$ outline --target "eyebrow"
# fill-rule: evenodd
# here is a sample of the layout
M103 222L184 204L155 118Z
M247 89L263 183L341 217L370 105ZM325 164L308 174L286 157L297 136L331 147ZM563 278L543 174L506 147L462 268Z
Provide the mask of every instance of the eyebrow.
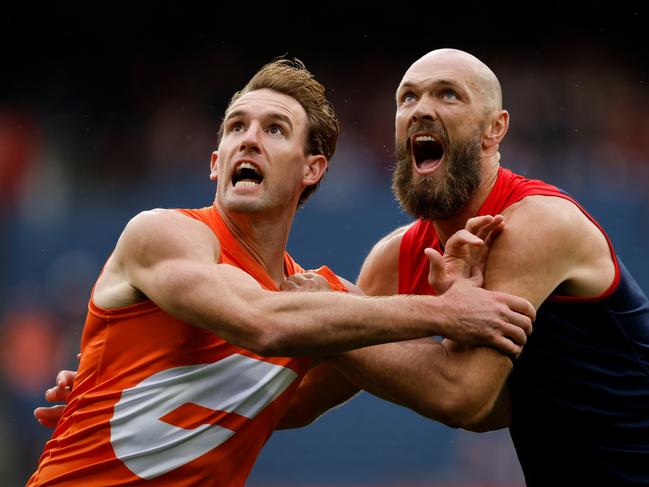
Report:
M464 87L456 81L442 78L443 79L436 79L429 83L427 81L427 85L425 89L430 89L429 85L435 87L449 87L457 90L462 93L467 93ZM398 87L395 93L395 98L398 102L399 98L399 94L403 91L407 89L413 89L418 84L408 81Z
M265 117L263 118L280 121L286 123L290 129L293 129L293 125L291 119L287 116L280 113L272 112L263 116ZM233 118L249 116L247 112L243 110L237 110L230 112L227 116L225 120L226 122Z
M451 86L460 86L457 81L442 78L431 81L427 81L426 84L438 85ZM397 88L396 93L400 91L405 88L411 88L416 86L418 84L409 81L404 83Z
M399 94L403 89L412 87L413 85L413 84L409 82L405 82L404 84L398 86L396 91L395 94L395 99L398 99Z

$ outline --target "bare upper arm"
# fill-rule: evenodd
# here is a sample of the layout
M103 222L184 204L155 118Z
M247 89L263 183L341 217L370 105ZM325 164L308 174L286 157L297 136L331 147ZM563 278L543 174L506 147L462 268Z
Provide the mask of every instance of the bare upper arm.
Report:
M129 221L119 238L114 251L107 261L103 271L96 284L93 294L93 299L96 304L107 309L112 309L127 306L144 300L150 297L145 288L137 284L137 278L142 268L148 268L169 258L190 257L192 251L197 258L212 258L213 263L220 252L219 243L215 236L201 223L172 210L156 209L142 212ZM192 237L195 241L195 246L189 245Z
M155 210L141 213L130 221L123 232L106 269L119 278L114 280L146 296L168 313L180 319L202 327L207 316L213 322L219 322L237 309L240 301L251 299L250 294L261 291L259 284L250 276L241 270L226 264L218 264L220 245L214 233L204 224L172 210Z
M520 201L503 212L505 219L505 228L492 244L485 273L485 288L514 294L529 300L537 309L555 289L564 294L579 296L595 296L605 291L612 282L615 271L608 245L600 230L572 203L562 198L555 197L533 196ZM506 357L491 349L475 349L463 354L478 359L470 370L477 375L473 378L474 383L499 383L510 373L512 366ZM484 419L489 423L495 415L486 411L486 416L477 420L477 428ZM464 364L470 363L465 357ZM496 408L505 406L499 403Z
M142 270L154 267L163 261L174 260L203 262L207 264L215 264L219 258L220 245L218 240L212 231L203 223L172 210L153 210L140 213L128 223L116 247L115 255L127 270L127 274L132 275L133 280L137 280L137 276Z
M575 296L596 296L604 292L613 281L615 270L609 247L601 231L570 201L558 197L532 196L522 200L503 212L506 222L504 231L494 242L488 259L485 277L485 288L516 294L531 301L537 308L556 289L558 293Z
M130 284L145 294L159 306L172 314L200 308L195 298L210 300L215 304L227 295L234 295L245 299L248 291L257 291L262 289L255 279L243 271L230 265L218 263L220 244L211 229L204 224L174 211L144 212L129 223L115 252L123 263L126 275Z
M120 236L114 251L108 260L94 290L93 297L95 303L104 308L111 309L130 305L151 297L145 273L159 264L171 260L193 259L215 263L220 251L219 242L211 231L203 224L172 210L157 209L143 212L131 219Z
M398 266L401 241L409 226L409 225L397 229L379 241L370 252L365 261L361 269L358 280L358 285L365 294L375 296L386 296L398 294Z

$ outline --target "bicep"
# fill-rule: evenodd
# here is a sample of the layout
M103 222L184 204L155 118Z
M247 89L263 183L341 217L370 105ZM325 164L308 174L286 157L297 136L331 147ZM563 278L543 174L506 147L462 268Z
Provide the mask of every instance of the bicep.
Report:
M493 242L487 262L484 285L487 289L510 293L527 299L538 309L541 304L565 277L565 269L560 261L555 267L548 264L556 250L547 239L548 227L543 225L543 214L536 208L529 212L522 208L515 208L516 212L505 213L505 229ZM497 416L504 417L498 409L503 402L497 400L506 384L506 380L513 367L510 358L489 348L479 348L464 350L449 343L449 349L463 364L464 381L476 396L488 400L492 407L479 417L486 418Z
M503 213L506 219L505 230L494 241L488 260L485 275L485 288L510 293L528 299L537 309L548 296L590 264L593 253L583 242L583 232L592 232L595 228L573 204L560 198L544 197L530 197L512 206Z
M207 323L229 323L228 315L237 313L261 291L259 284L247 273L226 264L217 264L220 249L218 241L210 229L201 223L174 212L161 212L139 216L129 223L116 248L116 254L123 266L130 284L143 293L163 310L178 318L198 326L203 326Z
M154 265L139 269L133 273L135 285L163 310L178 318L198 326L206 326L208 322L212 324L221 322L225 325L236 319L246 307L246 303L253 302L263 290L251 276L232 266L225 264L207 263L185 258L177 259L162 259Z
M561 213L563 202L538 200L529 202L524 201L511 207L512 211L505 212L505 230L494 241L488 260L485 275L485 288L513 294L527 299L538 309L551 293L567 280L574 269L575 259L579 258L579 248L575 249L575 226L574 215ZM509 417L509 411L505 381L513 366L508 358L492 350L484 349L476 349L459 353L458 357L464 356L467 379L475 388L495 400L491 409L474 428L491 428L495 425L504 425ZM503 391L496 397L491 394L498 387Z

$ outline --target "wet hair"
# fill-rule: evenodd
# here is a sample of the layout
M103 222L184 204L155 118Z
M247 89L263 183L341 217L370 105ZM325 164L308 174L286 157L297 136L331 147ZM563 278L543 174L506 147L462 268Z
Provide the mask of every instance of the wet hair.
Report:
M306 112L308 132L305 149L305 153L311 155L322 155L329 161L334 154L340 130L340 125L337 119L332 105L325 96L325 87L313 77L312 73L308 71L302 61L295 59L278 58L262 67L250 80L243 89L235 93L230 100L226 113L229 109L240 97L249 92L264 89L269 89L290 96L300 103ZM302 205L317 188L324 177L317 184L306 187L300 197L298 206ZM219 142L222 138L224 127L223 120L219 130Z

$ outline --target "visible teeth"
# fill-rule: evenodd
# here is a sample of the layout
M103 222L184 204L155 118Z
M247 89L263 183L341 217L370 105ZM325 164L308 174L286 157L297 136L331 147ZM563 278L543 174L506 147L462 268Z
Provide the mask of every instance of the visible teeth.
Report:
M434 137L427 135L420 135L415 138L415 142L424 142L428 141L432 142L436 140Z
M238 165L237 169L238 171L242 169L250 169L258 173L258 171L256 167L252 164L248 162L242 162L242 163Z
M247 180L242 180L237 182L236 182L234 186L237 187L254 187L258 185L259 183L253 181Z

